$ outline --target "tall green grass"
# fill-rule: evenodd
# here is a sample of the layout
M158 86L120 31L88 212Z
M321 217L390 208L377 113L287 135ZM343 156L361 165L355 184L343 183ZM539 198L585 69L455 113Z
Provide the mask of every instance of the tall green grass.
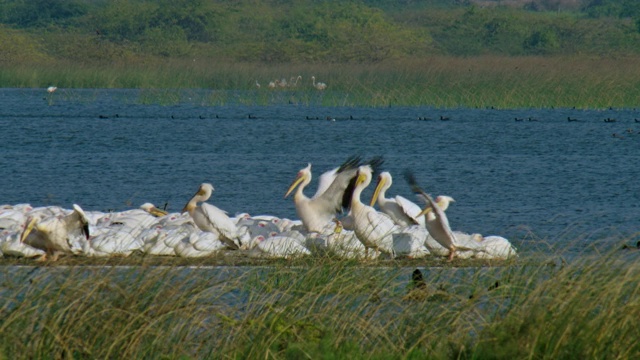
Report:
M119 262L111 260L104 266L39 267L22 269L2 267L2 287L0 291L0 354L7 358L261 358L284 359L317 358L477 359L494 358L634 358L639 356L640 276L636 252L616 251L598 255L585 255L568 262L555 255L544 260L525 256L513 262L467 267L462 262L423 269L426 287L416 287L410 278L414 268L388 262L382 267L328 259L314 259L298 262L272 261L269 266L245 267L197 268L162 266L110 267Z
M45 87L53 83L60 88L131 88L154 89L143 101L151 103L175 103L181 101L175 89L210 89L213 93L200 101L204 105L218 105L234 103L263 105L289 103L331 106L413 106L493 108L628 108L634 108L640 95L640 69L637 65L638 58L590 58L504 57L486 56L469 58L439 57L364 65L351 64L305 65L270 65L231 63L213 63L203 59L174 60L140 59L125 63L102 65L81 65L70 63L16 65L0 68L0 82L5 87ZM266 87L269 81L283 78L288 79L302 74L303 78L296 88L270 90ZM311 75L328 84L326 91L318 91L311 86ZM258 90L256 80L262 85Z

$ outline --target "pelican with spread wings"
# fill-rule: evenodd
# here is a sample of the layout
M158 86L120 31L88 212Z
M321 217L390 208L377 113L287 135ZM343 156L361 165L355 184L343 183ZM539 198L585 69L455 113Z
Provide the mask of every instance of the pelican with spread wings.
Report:
M414 192L425 201L426 205L425 209L420 214L420 216L424 215L427 229L429 233L440 245L449 250L449 260L454 259L456 252L456 237L449 224L448 219L444 211L438 203L418 185L414 175L411 172L407 171L404 176ZM440 200L446 209L453 198L441 196Z
M304 189L312 181L311 164L299 171L296 178L291 185L285 194L285 198L296 190L293 198L295 203L296 211L306 230L310 232L322 232L323 228L329 223L344 209L350 207L351 197L353 189L350 185L351 180L356 176L358 169L362 162L360 157L355 156L348 159L339 167L326 172L320 176L318 188L314 196L310 198L304 195ZM375 157L367 163L376 168L381 165L383 161L381 157Z

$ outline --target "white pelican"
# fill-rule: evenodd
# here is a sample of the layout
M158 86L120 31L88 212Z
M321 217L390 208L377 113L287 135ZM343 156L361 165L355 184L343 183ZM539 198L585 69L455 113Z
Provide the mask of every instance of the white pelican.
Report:
M142 250L144 242L133 234L126 228L114 227L104 227L97 230L88 241L85 241L82 246L83 252L85 256L98 257L123 256L129 256L133 251Z
M359 166L351 201L351 208L348 216L353 219L353 227L356 235L366 248L365 255L367 257L369 248L373 248L377 254L380 251L394 258L393 241L393 234L399 231L399 229L388 215L378 212L372 207L362 203L360 199L361 193L370 183L372 179L372 169L369 165Z
M485 259L497 259L504 260L513 257L517 257L516 249L506 238L499 236L492 236L482 237L479 242L482 249L482 251L477 253L475 257Z
M233 249L238 249L242 244L237 229L236 225L229 217L226 212L212 205L205 202L209 199L215 187L208 183L202 183L198 191L184 207L182 212L188 212L197 226L204 231L212 232L218 235L219 239ZM198 206L198 202L202 202L202 204Z
M256 244L247 254L251 257L282 258L289 259L294 257L298 257L312 254L304 245L304 236L295 231L287 232L278 235L266 238L261 235L257 236L255 240Z
M145 203L140 206L140 210L141 209L156 217L162 217L168 215L168 212L165 211L157 208L156 206L151 203Z
M0 233L0 255L12 256L29 258L34 257L41 257L45 255L45 251L31 246L20 241L21 231L3 230Z
M273 236L281 232L279 228L273 223L269 221L260 220L256 220L252 218L239 221L236 225L239 231L244 231L248 233L249 238L253 238L259 235L262 235L266 238Z
M377 202L381 211L390 216L393 221L398 225L402 227L405 227L417 224L426 227L424 216L420 216L422 209L418 205L399 195L395 196L395 198L386 198L385 194L392 184L392 178L389 172L382 172L378 178L378 182L369 206L373 206Z
M357 167L360 162L360 158L356 157L351 157L343 164L338 168L327 172L321 176L320 182L316 193L311 199L304 195L303 190L312 181L311 164L299 171L296 178L287 191L284 197L286 198L297 187L296 191L293 198L298 216L308 232L321 232L324 227L333 220L337 213L342 211L342 208L348 207L349 199L349 194L345 195L350 182L357 172Z
M367 251L365 246L357 237L354 231L346 230L342 221L346 220L351 222L350 217L346 217L341 220L334 219L335 224L331 223L326 226L322 233L314 233L308 234L305 240L306 247L315 255L334 257L345 259L365 259Z
M0 230L16 230L21 228L27 220L24 212L18 210L12 209L4 209L0 211Z
M442 209L439 204L435 201L418 186L414 176L410 173L405 173L406 179L415 193L422 197L426 204L426 208L422 211L421 215L424 215L427 229L432 237L445 248L449 250L449 260L451 260L455 257L456 251L456 239L454 234L450 227L446 214ZM448 207L449 203L454 200L450 197L441 196L440 199L443 203L443 207Z
M47 88L47 92L49 93L52 93L56 91L57 89L57 87L55 86L50 86Z
M176 254L181 257L191 257L189 258L211 256L217 252L226 249L226 245L220 241L213 233L209 232L200 231L191 234L175 246L174 250Z
M314 87L318 90L324 90L327 88L327 84L322 82L317 82L316 84L315 77L316 76L312 76L312 83L313 87Z
M442 246L449 250L449 260L451 260L455 257L456 251L456 237L449 224L447 216L438 203L431 198L428 194L421 192L422 197L426 200L427 206L421 214L424 215L427 229L432 237Z
M89 237L89 222L84 212L80 206L73 204L73 210L70 214L63 216L53 216L45 218L41 220L40 217L32 217L21 236L21 241L26 243L34 247L45 250L45 254L39 259L43 261L47 259L47 255L50 255L53 261L57 260L60 253L72 253L70 238L74 233L82 232L87 240ZM36 231L33 232L34 227Z
M425 257L431 254L430 250L425 245L425 241L428 237L428 232L425 227L418 225L413 225L401 229L401 231L393 234L393 246L395 255L401 257L412 258L412 259Z

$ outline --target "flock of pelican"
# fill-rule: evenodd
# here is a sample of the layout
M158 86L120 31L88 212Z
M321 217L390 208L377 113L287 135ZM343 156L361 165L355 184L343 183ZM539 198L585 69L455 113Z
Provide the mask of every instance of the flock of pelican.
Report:
M387 198L386 193L393 183L390 172L380 172L383 161L379 156L366 161L358 157L350 157L342 165L324 173L319 177L317 190L312 197L305 196L304 190L312 181L311 164L301 169L284 195L286 199L292 193L299 221L267 215L253 216L243 213L230 218L225 211L207 202L215 189L210 183L202 183L196 193L186 204L180 213L168 213L147 202L139 208L120 212L85 211L75 203L70 210L55 206L33 208L27 204L0 206L0 255L35 258L41 261L58 259L60 255L78 255L95 257L126 256L136 252L152 255L191 257L211 256L222 251L240 251L251 257L284 258L309 255L317 255L366 260L380 258L440 256L450 259L457 258L505 259L516 255L516 249L504 237L462 233L451 229L445 212L454 199L448 196L439 196L434 199L420 188L412 173L405 174L406 180L424 205L420 206L401 196ZM373 197L368 204L362 202L361 195L379 172L378 180Z

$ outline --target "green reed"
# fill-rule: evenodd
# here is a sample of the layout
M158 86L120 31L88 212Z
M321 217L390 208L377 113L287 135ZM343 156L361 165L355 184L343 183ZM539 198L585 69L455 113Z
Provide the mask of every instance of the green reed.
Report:
M164 258L164 266L151 266L149 258L96 260L83 260L67 267L48 266L16 271L4 265L0 295L0 334L4 340L0 346L0 356L8 358L106 358L110 357L157 358L439 358L632 358L640 355L637 339L640 310L640 272L636 263L640 252L611 250L601 254L591 252L572 259L562 249L554 248L554 255L524 254L517 260L506 262L470 262L458 260L450 264L441 259L360 263L333 259L311 259L259 262L251 267L193 268L170 266L186 262ZM425 285L417 288L410 279L413 269L428 264L435 267L424 268Z
M128 88L157 89L147 93L141 102L169 104L184 100L176 93L178 89L210 89L210 98L199 99L201 104L214 106L232 103L252 105L292 104L335 106L403 106L525 108L572 108L635 108L640 92L640 68L636 67L637 58L586 58L502 57L488 56L470 58L436 57L421 59L408 59L375 64L302 64L272 65L210 62L205 59L166 60L148 59L113 64L91 65L57 62L46 64L13 65L0 70L0 81L7 87L45 87L53 83L60 88ZM269 89L268 82L283 79L289 81L299 75L303 77L296 87ZM312 75L329 86L325 91L318 91L311 86Z

